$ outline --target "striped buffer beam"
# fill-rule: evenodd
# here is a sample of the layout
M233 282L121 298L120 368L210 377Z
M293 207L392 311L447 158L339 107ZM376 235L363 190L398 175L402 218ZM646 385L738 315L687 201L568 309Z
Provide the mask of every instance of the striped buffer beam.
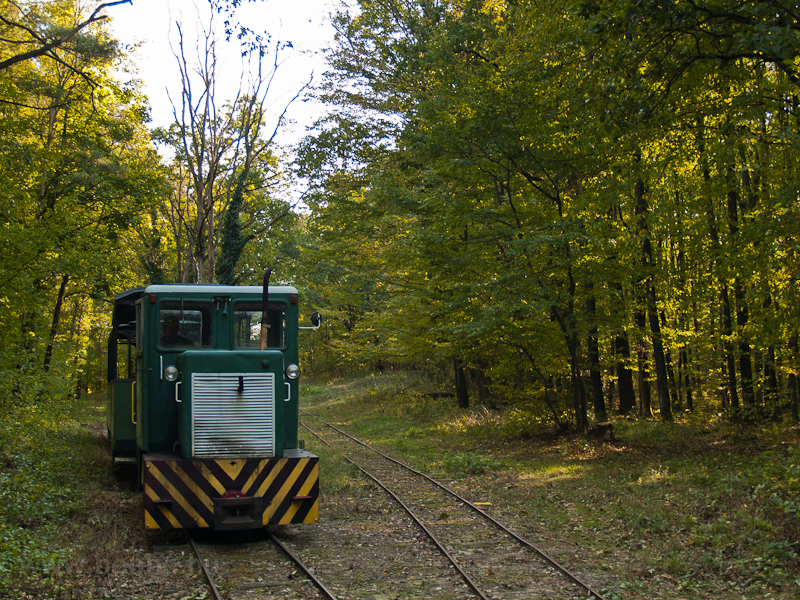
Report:
M145 528L150 529L211 528L218 530L248 529L261 525L318 522L319 468L318 457L300 449L286 451L282 458L181 459L174 456L144 455L143 460L143 475Z

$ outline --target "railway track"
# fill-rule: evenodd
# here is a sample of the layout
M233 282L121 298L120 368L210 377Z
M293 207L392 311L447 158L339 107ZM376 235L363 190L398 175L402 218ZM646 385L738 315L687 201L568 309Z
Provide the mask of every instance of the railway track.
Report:
M433 546L447 564L443 572L451 572L450 583L454 595L441 597L472 597L484 600L527 598L592 598L604 600L599 592L534 544L518 535L486 512L437 481L381 452L322 419L302 410L303 415L313 418L335 434L327 437L304 423L303 427L324 443L339 450L345 458L401 506L418 531L425 532L417 541L416 551Z
M511 600L524 598L603 599L601 594L546 553L446 486L377 450L314 415L303 412L325 426L325 434L303 425L314 436L337 451L375 485L354 509L362 514L349 520L346 515L314 526L314 532L305 527L288 530L288 538L283 541L270 534L226 539L228 543L190 539L213 598L218 600L328 598L341 600L396 597L452 599Z
M223 600L220 588L224 589L224 599L231 600L256 596L261 599L272 598L286 600L294 598L336 600L336 598L292 550L271 533L260 533L258 537L240 536L232 543L230 537L227 543L200 542L188 534L188 541L197 559L199 567L214 600Z

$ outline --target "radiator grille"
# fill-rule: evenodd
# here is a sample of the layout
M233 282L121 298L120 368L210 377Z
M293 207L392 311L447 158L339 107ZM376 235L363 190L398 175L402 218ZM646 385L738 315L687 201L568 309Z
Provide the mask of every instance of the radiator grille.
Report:
M274 374L235 373L201 374L195 372L192 376L191 405L192 409L192 456L196 458L274 456L275 444L275 378Z

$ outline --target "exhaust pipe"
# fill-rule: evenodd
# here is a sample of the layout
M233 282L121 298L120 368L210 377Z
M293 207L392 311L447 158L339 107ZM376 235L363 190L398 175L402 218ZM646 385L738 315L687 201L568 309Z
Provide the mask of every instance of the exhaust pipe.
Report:
M260 350L265 350L267 345L268 311L268 292L269 280L272 273L272 269L267 269L264 275L263 281L262 300L262 311L260 335Z

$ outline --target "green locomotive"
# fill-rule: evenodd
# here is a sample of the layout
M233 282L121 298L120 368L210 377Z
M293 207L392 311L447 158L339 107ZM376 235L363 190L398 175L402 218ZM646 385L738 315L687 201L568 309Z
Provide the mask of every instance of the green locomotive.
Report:
M289 286L268 287L266 278L264 287L190 284L156 285L126 291L115 298L109 347L107 420L113 460L136 462L144 497L144 524L148 529L209 528L220 530L254 529L268 525L318 521L318 458L303 449L298 436L298 352L299 310L297 289ZM319 316L314 314L312 328L319 327Z

